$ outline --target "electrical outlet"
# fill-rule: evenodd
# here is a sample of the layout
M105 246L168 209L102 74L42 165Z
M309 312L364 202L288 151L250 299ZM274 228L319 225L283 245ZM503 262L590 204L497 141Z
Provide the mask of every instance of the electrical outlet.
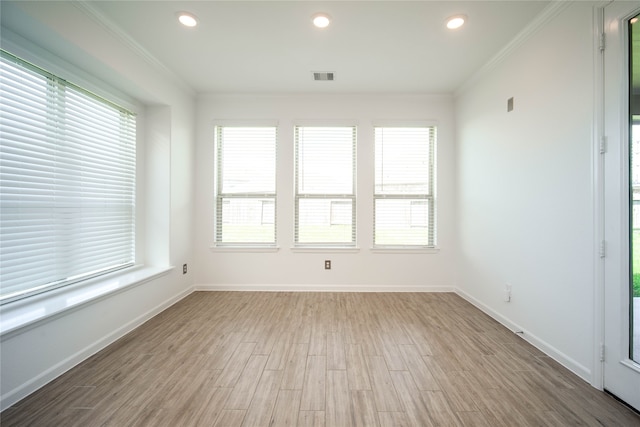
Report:
M187 274L187 264L185 264L187 263L183 264L183 275L186 274Z
M325 260L324 265L326 270L330 270L331 268L331 260Z

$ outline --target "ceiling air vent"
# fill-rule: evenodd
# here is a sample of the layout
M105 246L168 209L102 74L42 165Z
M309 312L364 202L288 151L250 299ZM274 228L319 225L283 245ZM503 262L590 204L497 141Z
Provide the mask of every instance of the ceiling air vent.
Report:
M313 72L313 77L315 81L333 81L334 79L334 72Z

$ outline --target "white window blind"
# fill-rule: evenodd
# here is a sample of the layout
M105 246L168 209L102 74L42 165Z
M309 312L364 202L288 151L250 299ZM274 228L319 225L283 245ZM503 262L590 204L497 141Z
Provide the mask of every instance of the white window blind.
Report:
M435 204L434 191L436 127L375 127L375 180L374 203L374 246L409 247L435 247Z
M135 115L1 50L0 66L0 301L6 302L76 282L133 265L135 257L135 231L134 227L136 154L136 124Z
M295 131L296 157L295 230L295 243L299 245L354 246L356 227L355 191L356 151L356 127L318 127L296 126Z
M277 127L256 127L216 126L216 133L216 225L215 239L216 245L223 246L227 245L274 246L276 242L276 157Z

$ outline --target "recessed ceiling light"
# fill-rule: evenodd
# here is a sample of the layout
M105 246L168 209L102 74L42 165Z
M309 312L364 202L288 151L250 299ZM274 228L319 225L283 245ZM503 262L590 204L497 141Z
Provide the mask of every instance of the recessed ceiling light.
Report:
M196 17L192 14L187 12L180 12L176 15L178 16L178 21L183 25L187 27L193 27L197 26L198 22Z
M330 25L331 20L330 16L328 14L322 13L317 13L312 16L312 21L314 26L318 28L325 28Z
M459 28L464 25L467 19L468 18L464 15L457 15L447 18L446 23L447 28L451 29L455 29Z

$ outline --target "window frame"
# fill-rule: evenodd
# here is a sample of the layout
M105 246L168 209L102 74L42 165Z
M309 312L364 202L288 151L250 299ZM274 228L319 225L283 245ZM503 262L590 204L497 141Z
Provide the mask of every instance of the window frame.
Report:
M132 246L130 259L125 262L93 271L85 269L80 273L62 279L58 279L39 285L7 293L0 298L0 305L10 304L22 301L41 300L51 294L57 294L64 289L77 289L90 286L103 278L108 278L120 275L125 275L138 266L137 260L140 255L139 228L140 207L139 200L139 137L138 132L140 124L135 106L130 101L124 101L121 95L116 91L97 89L95 85L86 83L86 80L50 62L43 60L9 41L3 49L2 55L10 62L17 63L19 67L44 78L48 87L47 104L51 102L51 87L57 87L63 98L59 102L64 106L60 113L64 117L68 114L67 105L70 101L66 99L68 91L71 96L84 101L90 99L102 108L107 108L118 112L120 125L117 129L118 133L122 134L122 114L129 115L129 120L134 119L133 126L129 128L135 132L128 142L132 142L132 154L128 159L133 166L131 167L133 178L129 187L132 202L129 225L131 232L128 244ZM67 80L66 76L70 76L72 80L79 82L79 84ZM74 205L76 210L82 210L81 206ZM96 199L103 201L107 199Z
M437 123L429 122L411 122L407 123L373 123L373 135L374 165L373 172L374 176L373 183L373 216L372 249L380 251L424 250L430 251L437 249L437 208L436 204L437 180L437 142L438 128ZM381 194L376 191L377 159L377 129L394 129L417 128L429 130L428 149L428 184L426 193L413 193ZM411 229L424 226L413 226L413 206L414 202L422 203L427 202L427 239L426 244L411 244L407 243L393 244L376 242L376 204L378 200L407 200L409 204L409 225Z
M301 123L295 124L293 129L294 159L294 231L293 245L294 249L312 249L316 248L353 249L357 247L357 160L358 126L352 122L347 123ZM352 164L351 173L352 177L351 182L352 193L308 193L300 192L300 160L299 153L300 135L299 130L303 128L320 128L335 129L340 128L351 129L352 133L351 142L351 154ZM341 203L347 201L352 205L351 216L351 242L300 242L300 205L302 200L326 200L329 204L329 222L332 226L332 211L334 202Z
M278 151L278 137L279 129L277 123L268 121L266 122L215 122L214 127L214 216L213 244L212 248L229 249L245 248L250 249L262 248L267 250L277 248L278 237L277 226L277 219L278 203L277 199ZM271 128L274 132L274 162L273 166L274 180L274 187L273 192L223 192L223 150L220 131L225 128ZM273 224L273 241L267 242L250 242L222 241L224 221L223 210L225 202L232 199L241 200L255 200L262 201L260 209L260 225L268 225ZM273 206L273 223L265 222L264 217L265 202L271 202Z

